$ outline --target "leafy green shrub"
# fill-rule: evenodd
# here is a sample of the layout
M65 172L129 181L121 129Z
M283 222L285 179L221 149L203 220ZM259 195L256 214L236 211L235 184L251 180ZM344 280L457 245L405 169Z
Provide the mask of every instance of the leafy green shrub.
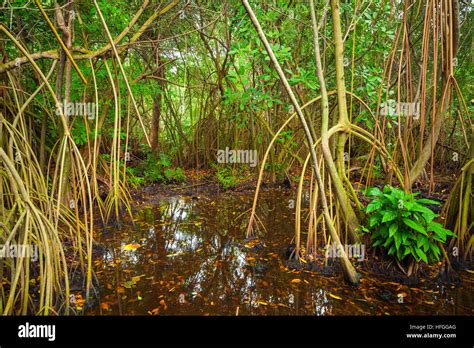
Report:
M147 161L146 170L145 168L144 175L145 179L149 182L162 182L163 180L162 169L158 162L150 159L150 156Z
M143 177L139 177L134 175L128 175L126 180L129 185L134 188L138 188L139 186L143 185L145 181Z
M171 168L171 161L169 157L165 154L160 154L158 160L156 160L150 155L148 156L147 161L146 168L144 172L144 176L148 182L164 182L168 183L173 182L182 182L186 180L186 177L183 169L178 167L176 168Z
M221 186L226 190L229 188L234 187L237 183L237 178L233 175L232 170L230 167L220 167L217 169L216 176L218 181Z
M166 182L182 182L186 180L186 177L183 169L179 167L175 168L168 168L164 170L164 177Z
M137 172L136 168L131 167L127 167L126 170L126 180L129 185L133 188L137 188L144 183L144 178L142 177L137 176ZM122 173L122 171L119 172Z
M438 215L424 205L431 204L440 205L437 201L426 199L415 199L416 194L408 194L397 188L386 185L382 191L374 186L366 191L371 201L366 208L366 213L369 214L368 226L362 227L363 232L371 232L372 247L380 246L389 251L387 255L395 255L400 262L409 255L417 261L421 260L427 263L438 260L441 252L437 243L445 243L448 236L456 236L452 232L446 229L439 223L433 221Z

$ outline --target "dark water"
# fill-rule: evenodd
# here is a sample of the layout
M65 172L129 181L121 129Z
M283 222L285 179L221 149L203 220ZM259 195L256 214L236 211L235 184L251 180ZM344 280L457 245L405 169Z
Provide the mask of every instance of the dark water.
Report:
M462 285L442 285L426 279L412 288L363 271L361 285L356 288L347 285L340 274L328 275L288 269L281 255L282 250L292 239L294 228L294 209L289 209L290 192L277 190L262 192L258 209L259 216L267 229L256 248L253 241L244 240L245 223L247 215L243 214L251 206L252 194L226 193L195 198L187 197L156 198L150 203L138 205L134 225L130 223L120 230L103 231L97 238L105 247L105 252L94 261L101 286L100 303L86 313L92 315L331 315L469 315L474 314L473 275L467 272L462 273Z

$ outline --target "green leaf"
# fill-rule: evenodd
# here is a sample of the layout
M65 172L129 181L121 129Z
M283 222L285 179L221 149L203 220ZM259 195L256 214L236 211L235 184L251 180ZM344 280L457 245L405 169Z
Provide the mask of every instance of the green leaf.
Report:
M390 238L386 239L385 243L383 244L384 248L388 248L389 245L393 242L393 238L389 237Z
M411 209L412 211L415 204L414 202L406 201L405 202L404 200L403 205L406 209L410 211Z
M416 222L412 220L407 218L403 218L403 222L409 227L416 231L421 233L425 235L427 235L426 231L425 230L421 225Z
M398 213L394 211L385 211L383 214L382 223L391 221L397 218L398 217Z
M400 234L395 234L394 236L395 244L397 251L400 247L401 243L402 240Z
M430 213L434 214L434 212L430 209L420 204L415 202L414 204L413 202L412 210L424 213Z
M389 249L388 254L388 255L392 255L396 250L396 249L395 245L391 245L393 246Z
M442 238L446 239L446 236L456 236L454 233L447 229L443 228L441 224L436 222L430 222L428 225L428 231L432 231Z
M402 234L402 240L403 244L407 243L408 236L409 238L411 235L411 233L406 231L403 231Z
M392 237L396 232L397 234L398 228L398 224L394 223L390 225L389 230L389 237Z
M380 221L380 215L376 214L377 215L371 215L369 218L369 227L373 227L377 225Z
M398 200L403 200L405 197L405 193L401 190L397 188L393 188L391 195L392 196L396 198Z
M441 252L437 244L435 243L430 243L430 248L431 250L435 256L437 260L439 260L439 256Z
M382 194L381 190L379 188L375 187L372 187L368 189L366 193L367 196L380 197Z
M416 202L418 203L427 204L440 205L440 202L428 199L421 198L423 199L417 199Z
M420 258L426 263L428 263L428 260L426 255L421 249L417 248L416 247L416 252L419 257Z
M429 241L428 237L424 236L419 236L420 245L419 245L426 253L429 249Z
M366 213L370 213L381 208L382 206L382 204L379 200L375 200L368 204L368 205L366 209Z
M383 196L389 200L391 204L396 205L398 208L398 200L394 197L389 194L383 194Z
M372 244L372 247L374 247L378 246L382 244L382 240L377 240L376 242Z

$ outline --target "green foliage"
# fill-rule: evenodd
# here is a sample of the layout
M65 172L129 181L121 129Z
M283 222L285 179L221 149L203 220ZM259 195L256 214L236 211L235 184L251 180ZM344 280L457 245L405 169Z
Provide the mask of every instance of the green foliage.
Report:
M87 142L87 129L85 124L82 120L79 122L75 122L71 132L74 142L79 146L85 145Z
M135 189L144 184L145 180L143 177L137 176L137 172L136 168L131 167L127 167L126 170L126 180L129 185L133 188L135 188Z
M184 182L186 179L185 173L183 169L179 167L175 168L168 168L164 170L164 177L166 182Z
M222 187L226 190L233 187L237 184L237 179L235 175L234 175L231 167L218 167L216 172L216 176L219 183Z
M368 215L368 224L361 229L365 232L371 232L372 247L379 246L388 251L388 255L394 255L400 262L408 256L412 257L417 261L421 260L426 263L438 260L441 252L437 242L444 244L448 236L456 237L454 233L446 229L439 223L432 221L439 216L426 206L426 204L439 205L437 201L426 199L415 199L416 194L406 193L399 189L386 185L382 191L376 187L369 188L366 193L371 200L365 210Z
M292 146L297 146L297 143L293 141L293 138L294 130L289 129L291 130L285 130L280 133L276 140L276 142L283 144L285 144L285 143Z
M186 177L183 169L178 167L176 168L171 168L171 160L166 154L161 153L157 161L151 154L148 157L144 174L146 181L151 182L163 182L167 183L176 182L182 182L186 180Z

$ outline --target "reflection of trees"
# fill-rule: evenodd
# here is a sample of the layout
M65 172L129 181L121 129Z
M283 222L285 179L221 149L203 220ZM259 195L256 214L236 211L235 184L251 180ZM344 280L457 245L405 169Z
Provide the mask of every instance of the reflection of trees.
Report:
M163 216L171 218L172 223L163 226L163 231L166 242L166 249L168 253L184 252L169 261L174 271L185 276L183 286L191 299L191 294L199 294L216 304L220 311L234 310L232 301L228 301L228 297L241 296L244 292L249 292L249 288L255 285L252 275L246 274L241 270L245 264L245 253L238 248L233 238L227 233L217 233L221 231L234 232L235 224L232 218L228 205L217 207L205 202L200 202L183 203L171 202ZM197 210L205 221L203 225L195 226L196 218L193 210ZM199 297L195 297L195 305L199 305ZM195 251L202 248L200 252Z
M277 274L269 287L259 287L259 276L252 271L245 269L248 250L242 248L244 234L241 229L241 221L235 218L248 208L248 197L221 195L213 205L211 200L194 201L176 198L161 201L159 206L141 210L137 224L142 229L131 234L128 243L139 242L143 247L125 253L120 251L120 246L112 250L114 259L122 257L122 263L115 268L115 283L119 284L133 275L145 274L153 277L154 282L141 281L134 290L151 291L152 296L148 296L147 308L158 307L158 297L163 294L169 309L167 313L199 314L205 311L222 314L234 314L237 306L245 306L250 313L261 314L264 309L255 307L260 300L284 304L289 307L265 308L276 313L293 313L304 299L299 299L296 291L287 285L288 279L281 278ZM286 239L291 233L291 221L285 218L281 221L274 218L288 213L285 200L279 200L272 196L262 201L261 216L275 227L272 231L272 240ZM137 308L127 310L127 304L119 301L119 312L129 314ZM179 293L184 293L189 304L184 306L178 303ZM294 303L290 304L287 300L292 293L295 297ZM318 308L316 302L321 300L316 293L313 308ZM170 280L181 281L181 285L176 284L170 285ZM176 292L169 292L170 287L176 285ZM122 272L126 269L132 269L128 275ZM241 305L244 300L250 301L248 305ZM214 306L210 307L210 302L214 302ZM318 304L323 307L324 301ZM166 283L160 284L161 279Z

